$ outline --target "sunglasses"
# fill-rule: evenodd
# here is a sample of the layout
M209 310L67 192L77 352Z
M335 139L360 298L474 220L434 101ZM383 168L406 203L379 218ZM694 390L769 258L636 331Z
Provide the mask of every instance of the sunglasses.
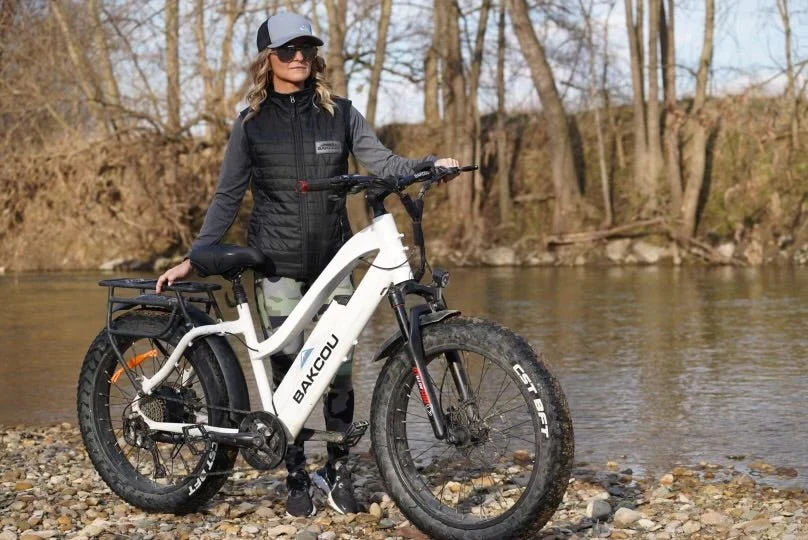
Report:
M306 45L288 45L272 49L280 61L286 63L292 62L295 58L299 50L302 54L304 61L311 62L317 55L317 47L313 45L308 44Z

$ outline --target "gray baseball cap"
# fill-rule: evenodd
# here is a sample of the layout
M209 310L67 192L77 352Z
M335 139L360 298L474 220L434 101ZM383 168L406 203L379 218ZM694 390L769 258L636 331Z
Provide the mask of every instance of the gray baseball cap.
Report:
M257 43L258 51L260 52L267 48L276 48L281 46L296 38L305 37L310 42L318 46L323 46L323 41L313 34L311 23L307 18L301 15L293 13L279 13L269 18L263 22L259 28L257 36Z

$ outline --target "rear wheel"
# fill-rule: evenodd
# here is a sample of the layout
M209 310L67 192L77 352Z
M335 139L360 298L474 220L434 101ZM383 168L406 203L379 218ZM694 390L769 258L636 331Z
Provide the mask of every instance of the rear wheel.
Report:
M148 396L138 398L136 390L120 366L105 329L97 337L89 349L82 366L78 390L78 416L84 444L96 469L111 489L127 502L146 511L184 513L193 511L210 499L224 484L237 456L237 449L213 443L206 447L200 440L192 448L181 434L151 432L141 417L131 410L136 400L143 414L152 420L167 422L204 423L215 426L232 427L225 411L214 407L227 408L229 401L223 376L211 350L201 338L188 348L169 377ZM161 339L126 337L115 337L118 349L136 375L150 377L161 368L182 336L182 330L175 326ZM170 320L167 313L133 312L122 315L113 322L115 327L140 336L156 332Z
M460 444L436 439L424 408L410 361L404 350L389 359L381 373L373 397L371 431L377 463L390 492L402 512L422 530L437 538L507 538L527 529L537 531L552 517L566 490L573 457L572 421L560 386L526 341L497 324L474 319L458 318L424 328L423 338L428 370L450 429L462 435ZM469 380L470 399L463 400L451 374L452 358L459 359Z

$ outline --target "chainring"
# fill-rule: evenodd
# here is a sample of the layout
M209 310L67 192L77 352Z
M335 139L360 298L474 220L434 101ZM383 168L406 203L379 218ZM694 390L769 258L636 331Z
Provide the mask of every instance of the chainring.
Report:
M247 433L260 433L264 436L265 442L261 448L242 448L241 452L246 462L258 470L270 470L276 468L284 459L287 449L287 436L284 426L276 416L264 411L256 411L246 414L240 425L240 432Z

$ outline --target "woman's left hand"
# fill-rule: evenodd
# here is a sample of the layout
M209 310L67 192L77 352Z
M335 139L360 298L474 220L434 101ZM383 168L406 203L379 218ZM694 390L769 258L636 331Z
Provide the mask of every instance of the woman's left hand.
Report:
M443 167L447 168L456 167L460 167L459 163L456 159L452 158L441 158L434 162L434 167ZM443 179L443 182L447 182L450 181L458 176L458 174L448 176Z

